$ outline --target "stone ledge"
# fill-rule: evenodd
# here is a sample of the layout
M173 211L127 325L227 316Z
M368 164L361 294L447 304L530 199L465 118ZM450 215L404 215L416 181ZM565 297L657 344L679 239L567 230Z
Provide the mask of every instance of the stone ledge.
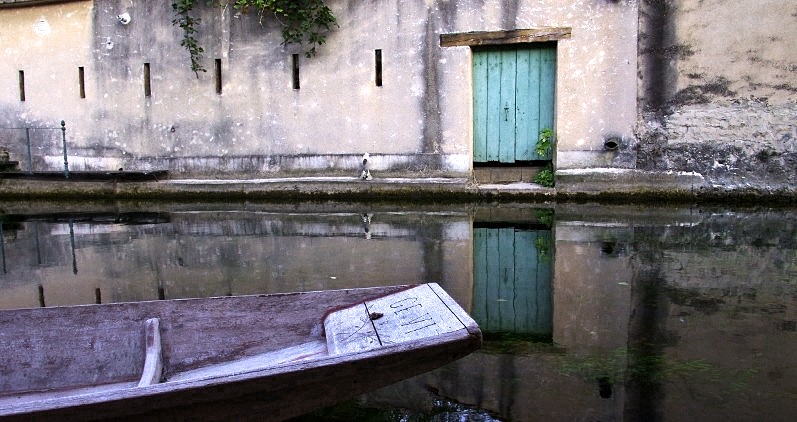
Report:
M780 188L745 186L715 186L706 182L701 174L686 172L651 172L626 169L595 168L591 169L567 169L556 171L556 188L548 188L527 182L479 184L467 178L375 178L369 182L353 177L297 177L254 179L202 179L122 180L114 178L77 181L64 179L0 179L0 198L11 200L16 199L81 200L90 199L194 201L264 200L285 201L319 200L342 201L410 201L419 203L491 201L556 202L579 201L639 203L663 202L763 203L797 205L797 191L794 187Z
M654 172L631 169L605 168L587 168L585 169L562 169L555 172L556 187L558 192L584 192L588 193L605 192L671 191L686 191L691 192L708 188L705 178L700 173L671 171L661 172Z

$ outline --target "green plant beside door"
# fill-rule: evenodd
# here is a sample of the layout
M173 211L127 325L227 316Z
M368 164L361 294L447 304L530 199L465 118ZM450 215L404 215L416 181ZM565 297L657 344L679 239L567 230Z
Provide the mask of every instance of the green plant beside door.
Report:
M545 128L540 131L540 134L538 140L535 146L535 151L539 156L546 157L550 157L553 149L553 144L555 137L551 128ZM535 176L533 181L541 186L550 187L554 187L554 178L552 162L550 160L545 167Z

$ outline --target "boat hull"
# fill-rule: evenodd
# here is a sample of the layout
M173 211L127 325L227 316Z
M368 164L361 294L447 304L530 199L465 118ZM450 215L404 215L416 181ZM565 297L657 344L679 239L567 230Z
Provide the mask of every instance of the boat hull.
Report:
M199 418L206 420L236 419L285 420L428 371L469 354L481 345L481 334L475 322L436 284L305 293L116 304L0 312L1 338L21 347L15 350L2 350L15 356L1 367L5 373L15 367L34 366L48 382L30 383L33 371L15 372L16 380L4 377L0 416L11 420L60 419L176 419ZM451 318L457 325L427 337L391 342L389 332L382 330L379 344L339 353L320 352L312 345L309 352L269 364L275 353L300 344L314 345L316 341L330 342L331 317L359 306L376 308L382 302L384 309L399 311L394 325L407 332L421 319L397 308L420 290L434 293L449 311L433 312L435 318ZM130 387L143 370L148 339L140 324L144 319L159 318L164 382ZM123 347L111 353L113 364L106 365L108 373L93 373L100 349L107 349L115 342ZM238 358L238 362L263 361L261 366L227 365ZM60 360L48 349L60 338ZM34 330L41 324L55 324L57 320L58 330ZM361 326L370 325L374 314L363 313ZM68 388L95 388L82 394L68 393ZM392 323L387 318L374 322L373 326ZM68 335L64 333L87 331L94 334ZM103 381L83 385L101 376ZM52 379L58 374L72 379ZM40 334L31 339L31 332Z

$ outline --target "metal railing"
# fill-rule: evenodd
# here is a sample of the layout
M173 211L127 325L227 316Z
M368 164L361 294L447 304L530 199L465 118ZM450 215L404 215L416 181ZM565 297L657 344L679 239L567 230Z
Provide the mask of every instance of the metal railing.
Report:
M66 123L62 120L60 123L60 127L0 127L0 131L24 131L27 163L27 174L33 174L33 157L32 150L31 131L36 131L40 130L47 131L61 131L61 139L63 156L64 172L65 178L69 178L69 167L67 155L66 128Z

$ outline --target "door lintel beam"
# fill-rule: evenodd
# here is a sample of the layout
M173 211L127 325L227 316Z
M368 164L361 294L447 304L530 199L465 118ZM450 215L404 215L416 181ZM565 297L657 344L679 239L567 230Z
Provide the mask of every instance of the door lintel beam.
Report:
M496 45L519 44L538 42L545 42L554 41L571 38L572 27L540 27L536 28L508 30L509 31L484 31L444 34L440 34L440 47L471 46L483 46Z

